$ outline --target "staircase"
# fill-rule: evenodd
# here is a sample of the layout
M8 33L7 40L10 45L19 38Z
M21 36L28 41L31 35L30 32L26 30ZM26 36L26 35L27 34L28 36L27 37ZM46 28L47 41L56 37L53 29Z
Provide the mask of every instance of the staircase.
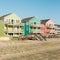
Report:
M21 40L26 40L24 39L29 40L38 40L42 41L43 40L47 40L40 34L34 33L36 34L31 34L24 36L19 37L18 40L23 39Z
M47 39L43 37L41 33L39 34L42 39L45 40Z
M41 34L34 33L36 34L34 34L36 39L42 41L43 40L47 40L45 39L44 38Z
M35 33L34 35L37 40L43 40Z

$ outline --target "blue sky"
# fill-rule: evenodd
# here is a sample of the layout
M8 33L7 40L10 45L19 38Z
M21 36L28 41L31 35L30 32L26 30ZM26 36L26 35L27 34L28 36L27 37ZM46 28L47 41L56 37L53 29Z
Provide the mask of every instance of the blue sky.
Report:
M31 17L31 16L35 16L41 20L42 19L48 19L49 18L53 20L56 24L60 24L60 0L0 0L0 16L6 14L14 12L15 13L22 18Z

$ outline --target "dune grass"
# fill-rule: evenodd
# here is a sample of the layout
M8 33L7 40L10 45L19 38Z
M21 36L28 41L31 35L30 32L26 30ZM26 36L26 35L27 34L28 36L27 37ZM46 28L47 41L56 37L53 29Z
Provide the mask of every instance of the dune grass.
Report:
M27 41L3 41L5 42L0 41L0 60L60 60L60 41L58 40L44 41L29 41L25 40Z

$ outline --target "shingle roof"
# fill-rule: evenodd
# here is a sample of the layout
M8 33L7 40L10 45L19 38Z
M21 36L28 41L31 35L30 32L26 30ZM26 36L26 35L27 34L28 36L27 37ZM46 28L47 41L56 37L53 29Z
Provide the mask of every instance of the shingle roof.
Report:
M2 19L7 16L13 13L9 13L9 14L4 15L0 17L0 19Z
M41 22L39 23L44 24L49 20L51 19L46 19L44 20L40 20Z
M54 25L60 28L60 25L58 24L56 24Z
M22 19L23 24L25 22L27 22L33 18L35 17L30 17Z

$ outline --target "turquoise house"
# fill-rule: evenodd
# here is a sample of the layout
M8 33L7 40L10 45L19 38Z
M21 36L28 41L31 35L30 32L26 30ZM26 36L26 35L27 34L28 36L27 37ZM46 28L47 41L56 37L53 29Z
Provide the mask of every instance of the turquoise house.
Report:
M39 20L39 19L35 17L28 17L30 18L26 18L22 19L22 23L24 23L24 27L23 25L24 31L24 35L26 35L30 34L32 29L34 29L31 25L31 24L35 24L40 21ZM35 28L36 28L36 27L35 26Z

